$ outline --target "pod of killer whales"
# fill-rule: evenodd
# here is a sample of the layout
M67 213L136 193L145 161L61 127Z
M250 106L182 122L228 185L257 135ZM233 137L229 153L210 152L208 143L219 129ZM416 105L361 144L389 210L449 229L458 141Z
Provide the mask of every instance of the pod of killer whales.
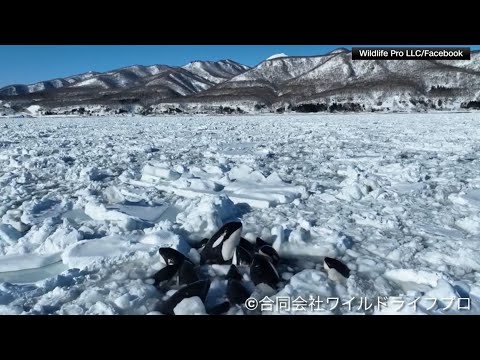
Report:
M222 265L231 264L225 278L227 282L225 301L206 309L207 313L211 315L221 315L229 311L231 307L243 307L244 303L252 294L237 267L244 267L248 268L251 280L255 286L264 284L275 290L281 280L277 268L281 261L279 254L270 244L257 237L255 244L241 237L242 227L242 222L229 222L224 225L209 239L201 241L198 248L200 255L200 264L196 265L187 257L173 248L160 248L159 253L166 265L153 276L154 286L163 291L167 291L173 288L179 288L174 294L160 303L156 310L166 315L175 315L174 309L183 299L198 296L204 304L211 285L211 279L207 276L202 277L200 268L205 265L218 264ZM324 267L331 279L348 278L350 274L348 267L338 260L326 257L324 261Z

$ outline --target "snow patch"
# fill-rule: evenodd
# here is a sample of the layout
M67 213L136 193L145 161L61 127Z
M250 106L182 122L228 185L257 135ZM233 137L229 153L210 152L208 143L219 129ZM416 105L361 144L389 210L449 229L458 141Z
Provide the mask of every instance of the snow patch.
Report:
M284 53L278 53L280 54L275 54L267 58L266 60L270 60L286 57L287 57L289 56Z
M77 268L81 269L86 267L96 261L104 258L113 257L138 250L147 250L152 248L148 246L141 244L132 243L122 237L114 236L108 236L103 238L90 240L79 241L68 248L62 253L61 258L64 264L65 264L71 268Z
M60 252L56 254L45 255L29 254L9 255L5 255L0 257L0 272L8 272L39 268L55 263L61 260Z
M225 223L235 218L237 214L237 209L231 200L225 195L212 197L207 196L192 200L186 207L184 210L177 215L176 220L180 225L182 229L188 232L193 240L200 240L206 237L210 237Z

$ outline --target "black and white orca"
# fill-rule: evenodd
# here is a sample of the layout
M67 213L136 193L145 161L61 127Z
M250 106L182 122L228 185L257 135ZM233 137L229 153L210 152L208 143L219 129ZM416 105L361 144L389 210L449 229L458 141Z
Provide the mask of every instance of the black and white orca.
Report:
M201 257L201 264L223 264L231 260L235 254L235 250L240 241L242 229L242 222L231 222L222 226L205 245L200 253Z
M350 269L344 264L338 260L333 258L328 257L324 257L324 269L327 270L329 278L332 280L342 280L342 278L348 278L350 275Z
M234 256L232 260L232 263L236 265L241 265L250 266L253 260L253 253L250 252L240 245L238 245L235 250Z
M178 276L178 284L181 285L187 285L195 282L199 280L200 280L194 268L194 264L188 260L184 260L182 264L179 269Z
M229 269L229 270L226 275L226 279L229 280L236 280L240 281L242 280L242 276L238 270L238 268L233 264L232 264Z
M202 239L200 242L193 243L195 244L190 244L191 246L192 247L196 249L200 249L210 240L207 238Z
M242 237L240 239L239 246L243 247L246 250L251 253L254 253L255 251L255 244L253 244L246 239Z
M160 248L159 252L167 266L163 268L153 276L154 281L154 286L158 287L162 287L167 284L177 275L177 285L183 285L195 282L199 280L198 276L195 271L193 263L185 256L183 254L172 248Z
M179 265L167 265L167 266L163 268L153 275L154 283L153 285L156 287L161 287L165 285L172 280L175 275L179 269Z
M257 237L256 240L256 248L257 250L266 245L270 246L272 245L268 243L259 237Z
M232 305L243 305L245 302L250 296L250 292L244 287L240 281L233 279L232 279L228 281L227 288L227 297L229 301Z
M275 267L271 261L270 257L260 254L254 254L253 262L250 268L250 276L252 281L256 285L263 283L268 285L273 288L275 288L276 284L280 281L280 277Z
M262 255L268 256L271 260L273 265L275 266L279 263L280 259L280 258L276 250L270 245L263 245L263 246L259 248L258 253Z
M167 265L175 265L180 266L186 258L183 254L176 250L172 248L167 247L165 248L161 248L159 249L159 253L162 257Z
M199 281L192 283L181 288L165 301L161 303L158 309L160 312L166 315L175 315L174 310L177 305L184 299L196 296L198 296L204 304L210 285L210 280L199 280Z

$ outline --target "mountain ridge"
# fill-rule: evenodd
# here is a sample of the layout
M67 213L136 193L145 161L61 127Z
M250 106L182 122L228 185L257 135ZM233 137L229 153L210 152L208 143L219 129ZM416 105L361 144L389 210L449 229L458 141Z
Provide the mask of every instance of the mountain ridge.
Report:
M12 96L23 95L27 93L34 93L44 91L45 89L54 87L57 88L75 86L84 81L90 80L92 78L115 76L134 74L140 78L157 75L164 71L184 69L188 64L183 66L173 66L160 64L146 65L135 64L101 72L93 71L77 74L62 78L61 77L35 82L28 84L11 84L0 88L0 96ZM204 64L220 64L225 63L236 66L239 69L246 70L250 67L234 62L233 60L228 59L217 61L199 61Z
M11 103L12 108L22 109L35 104L48 112L59 113L71 111L76 106L100 106L104 109L116 109L125 113L156 114L160 113L199 112L207 113L214 112L256 112L260 111L275 112L313 110L322 111L415 111L476 109L480 98L480 51L471 51L471 61L451 60L351 60L351 50L340 48L323 55L278 57L265 59L252 68L229 59L214 61L194 60L183 66L153 65L132 65L102 73L90 72L53 80L27 85L10 85L0 89L0 100Z

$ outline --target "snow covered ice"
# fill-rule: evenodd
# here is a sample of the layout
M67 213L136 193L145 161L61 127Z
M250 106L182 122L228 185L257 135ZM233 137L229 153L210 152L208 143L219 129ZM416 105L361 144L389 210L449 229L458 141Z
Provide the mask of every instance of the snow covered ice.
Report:
M274 246L282 258L292 262L292 267L281 271L282 286L269 293L257 288L254 293L257 298L302 297L340 298L340 303L356 298L351 307L339 306L332 310L326 302L320 306L322 311L264 310L264 314L480 314L480 136L480 113L384 114L361 114L350 115L304 114L300 115L131 117L125 118L2 118L0 122L0 314L156 314L156 304L166 296L153 286L150 277L164 265L158 254L158 247L174 247L198 264L200 256L193 246L204 238L210 237L225 223L239 218L243 224L243 237L252 242L258 236ZM213 282L205 304L196 296L184 300L175 307L175 314L205 314L205 308L216 302L224 286L220 280ZM322 263L325 256L341 260L352 272L344 282L330 278ZM363 297L376 304L378 298L387 298L385 306L364 309L357 305ZM417 299L415 307L405 305L400 311L397 297L407 304ZM222 266L212 265L209 272L226 272ZM232 308L228 314L243 313ZM468 303L470 310L458 309ZM439 299L432 307L430 298Z

